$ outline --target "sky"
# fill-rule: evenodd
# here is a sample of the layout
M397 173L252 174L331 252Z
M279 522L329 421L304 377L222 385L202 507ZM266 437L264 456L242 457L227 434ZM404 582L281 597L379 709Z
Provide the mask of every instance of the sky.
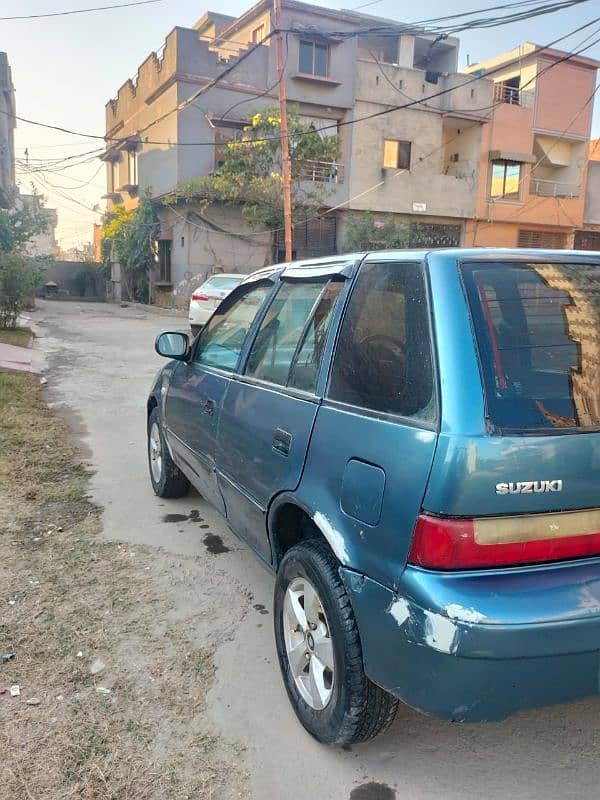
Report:
M100 11L69 16L19 21L0 20L0 51L7 51L16 91L17 115L80 132L102 136L104 132L104 105L128 78L135 76L138 67L152 51L160 48L171 29L176 26L190 27L209 9L236 16L253 5L254 0L221 0L213 6L192 0L162 0L151 5ZM103 146L102 140L87 139L18 122L16 131L17 179L23 193L30 193L33 182L38 192L45 195L47 207L57 208L59 221L57 236L62 247L79 246L92 240L93 222L99 222L105 205L101 197L106 191L104 166L91 151ZM600 15L600 0L589 0L571 9L486 31L461 33L460 66L483 60L511 49L524 41L545 44ZM361 8L363 12L408 23L447 14L499 5L502 0L457 0L455 5L446 0L422 0L418 3L403 3L396 0L377 0L366 5L367 0L341 0L343 7ZM0 0L0 17L63 11L113 4L120 0L21 0L17 3ZM72 156L89 153L89 163L69 169L31 173L31 168L42 160ZM561 44L561 49L574 48L589 32L585 31ZM600 104L598 100L593 135L600 135ZM330 0L319 0L318 5L336 10L341 4ZM585 54L600 61L600 43ZM24 162L26 148L28 152L28 167Z

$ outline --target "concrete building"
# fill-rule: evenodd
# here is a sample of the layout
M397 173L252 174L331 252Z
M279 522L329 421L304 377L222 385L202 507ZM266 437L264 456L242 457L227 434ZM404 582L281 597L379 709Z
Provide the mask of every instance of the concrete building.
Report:
M41 205L41 197L35 194L29 195L19 193L16 198L16 203L20 203L29 207L42 217L46 227L30 239L25 249L26 254L33 257L48 255L58 257L59 253L59 249L56 238L56 229L58 222L58 215L56 209L48 208Z
M574 245L576 249L600 251L600 138L590 142L588 153L587 175L583 227L575 231Z
M527 43L512 51L468 68L469 74L487 76L493 80L495 105L490 122L483 131L476 216L468 226L465 241L466 245L487 246L571 248L574 243L575 232L583 227L588 146L591 128L598 62Z
M464 240L466 221L475 217L483 130L492 106L492 81L457 74L458 40L431 36L393 21L353 12L338 12L290 0L283 0L282 25L287 31L285 77L289 103L304 121L340 134L342 156L337 164L306 164L306 177L323 187L323 210L336 209L295 230L295 256L324 255L342 248L354 215L367 211L410 224L415 244L434 245L460 244ZM277 79L272 0L263 0L236 19L208 11L192 28L174 28L160 52L154 53L140 66L135 80L126 82L106 107L107 207L136 205L140 190L148 186L156 200L171 195L180 184L213 171L218 164L220 146L239 135L251 113L277 103ZM210 209L202 214L197 207L177 206L159 209L162 228L155 288L185 293L213 270L248 272L281 256L281 242L250 228L234 208ZM383 27L386 35L356 32ZM211 82L234 64L228 75L213 86ZM204 87L206 91L189 104L189 98Z
M14 129L16 124L15 113L15 96L10 66L5 52L0 52L0 208L10 207L15 190L15 166Z

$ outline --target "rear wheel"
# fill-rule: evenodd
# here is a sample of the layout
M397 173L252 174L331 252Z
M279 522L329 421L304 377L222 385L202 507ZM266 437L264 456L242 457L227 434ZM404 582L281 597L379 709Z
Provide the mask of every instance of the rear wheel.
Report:
M191 487L187 478L174 463L166 445L160 423L160 417L157 407L151 413L148 420L148 456L150 477L154 492L160 497L169 498L177 498L185 496Z
M326 543L319 540L308 540L290 549L281 562L276 581L274 604L275 635L279 661L288 696L301 723L310 734L320 742L338 745L366 741L388 728L395 716L399 701L366 678L364 671L359 634L349 598L339 574L339 564Z

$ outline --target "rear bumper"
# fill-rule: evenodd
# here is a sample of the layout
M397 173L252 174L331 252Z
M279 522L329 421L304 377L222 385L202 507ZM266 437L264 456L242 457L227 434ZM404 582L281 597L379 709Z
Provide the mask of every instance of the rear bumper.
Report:
M599 694L600 642L600 560L595 559L563 570L563 565L551 569L462 573L436 573L408 567L402 576L402 596L360 574L344 569L341 573L350 595L360 631L365 669L371 679L415 709L446 719L469 722L502 720L519 709L550 705Z

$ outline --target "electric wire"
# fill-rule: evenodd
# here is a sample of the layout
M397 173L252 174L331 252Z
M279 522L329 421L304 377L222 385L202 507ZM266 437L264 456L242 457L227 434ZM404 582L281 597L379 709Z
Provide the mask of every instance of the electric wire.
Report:
M0 17L0 21L18 21L44 18L68 16L94 12L118 9L164 2L164 0L135 0L131 2L115 4L113 5L71 10L56 12L52 12L24 15L10 16Z
M258 43L245 52L222 72L189 98L149 123L137 132L138 136L174 113L184 109L226 77L259 46L280 31L272 30ZM317 129L317 133L383 116L407 108L422 104L425 100L429 100L449 94L457 89L478 81L482 76L475 76L458 87L448 87L425 98L394 106L365 116L343 121ZM1 109L0 113L28 124L91 139L102 139L108 143L122 144L125 138L103 135L89 134L21 117ZM526 56L530 57L553 47L557 44L596 23L599 18L595 18L543 46L538 47ZM146 138L143 143L148 144L175 146L214 146L214 141L198 142L178 142L154 140ZM484 77L487 78L522 61L522 57L518 57L495 68L487 71ZM264 138L265 141L272 139L281 139L280 134ZM303 33L298 28L282 32L295 33ZM353 31L351 35L360 36L360 31ZM586 2L589 0L578 0L578 2ZM569 55L563 59L568 61Z

